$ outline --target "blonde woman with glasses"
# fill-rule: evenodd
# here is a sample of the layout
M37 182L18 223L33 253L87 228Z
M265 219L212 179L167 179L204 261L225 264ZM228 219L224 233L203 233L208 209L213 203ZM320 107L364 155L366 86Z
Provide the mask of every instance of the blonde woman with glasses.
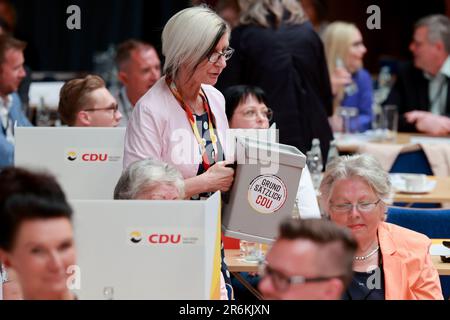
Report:
M431 242L425 235L385 222L386 203L389 201L391 189L388 173L384 171L378 161L368 155L356 155L337 158L328 165L320 187L321 197L320 201L323 208L332 221L341 226L347 227L352 233L358 244L353 266L354 274L352 281L344 295L344 299L355 300L410 300L443 299L438 272L435 268L428 253Z

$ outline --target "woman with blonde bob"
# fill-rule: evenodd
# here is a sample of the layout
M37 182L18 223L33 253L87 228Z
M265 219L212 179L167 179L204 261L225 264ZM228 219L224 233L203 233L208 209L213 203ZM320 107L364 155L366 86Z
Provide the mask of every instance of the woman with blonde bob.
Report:
M354 273L353 280L344 295L344 299L355 300L410 300L443 299L438 272L435 268L428 253L431 242L425 235L388 223L384 222L386 205L389 201L391 192L391 186L388 173L384 171L376 159L369 155L341 156L328 164L320 188L321 195L320 200L322 207L332 220L339 225L350 229L358 244L353 267Z
M330 24L326 29L322 37L324 43L327 62L334 98L333 102L335 115L331 120L332 126L335 131L342 131L342 123L336 114L337 108L341 106L358 108L359 114L357 120L350 124L352 131L365 131L371 128L373 93L371 76L367 70L363 68L363 58L367 50L363 43L362 35L358 29L354 24L338 21Z

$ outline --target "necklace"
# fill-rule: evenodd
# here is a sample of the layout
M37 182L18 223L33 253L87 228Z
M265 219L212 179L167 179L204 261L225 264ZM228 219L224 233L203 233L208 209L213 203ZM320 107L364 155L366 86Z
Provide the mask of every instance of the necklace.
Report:
M372 251L368 254L364 256L356 256L355 255L354 260L361 261L365 260L372 256L377 252L378 252L379 248L379 245L377 245L377 247Z

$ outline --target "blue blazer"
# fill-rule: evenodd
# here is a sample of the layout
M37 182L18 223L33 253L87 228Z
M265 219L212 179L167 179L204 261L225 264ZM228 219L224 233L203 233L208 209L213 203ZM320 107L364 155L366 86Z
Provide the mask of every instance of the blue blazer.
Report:
M12 121L13 125L17 123L17 126L33 126L25 115L22 110L22 104L19 97L17 93L12 93L12 105L9 113L9 117ZM14 163L14 145L7 140L4 132L0 129L0 168L8 166L12 166Z

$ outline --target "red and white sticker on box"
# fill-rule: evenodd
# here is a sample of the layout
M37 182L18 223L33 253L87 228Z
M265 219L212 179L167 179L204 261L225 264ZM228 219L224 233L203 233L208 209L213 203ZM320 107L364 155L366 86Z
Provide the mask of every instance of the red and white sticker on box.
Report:
M287 198L287 189L285 184L278 176L272 175L260 175L253 180L250 184L248 191L248 201L252 208L261 213L270 214L275 212L281 208L284 204Z

